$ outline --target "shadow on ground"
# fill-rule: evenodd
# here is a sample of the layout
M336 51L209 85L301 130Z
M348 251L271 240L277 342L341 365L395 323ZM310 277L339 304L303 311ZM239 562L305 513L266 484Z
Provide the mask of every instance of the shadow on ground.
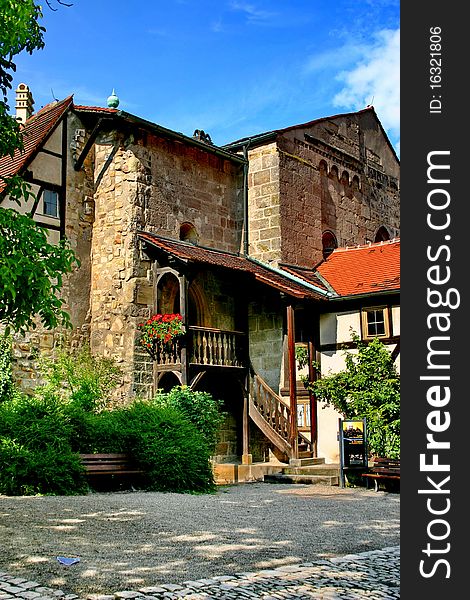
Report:
M0 536L2 547L0 570L75 594L103 593L120 590L134 590L144 587L277 567L323 558L399 545L399 529L400 495L361 489L255 483L219 488L216 494L192 495L139 492L101 493L75 497L0 497ZM80 563L67 567L58 563L56 556L79 557Z

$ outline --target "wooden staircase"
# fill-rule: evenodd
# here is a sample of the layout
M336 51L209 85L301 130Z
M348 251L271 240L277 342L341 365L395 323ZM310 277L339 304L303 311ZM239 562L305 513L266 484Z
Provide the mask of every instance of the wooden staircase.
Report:
M295 458L290 436L291 410L289 405L277 394L270 387L259 375L252 373L250 378L249 393L249 417L273 444L290 459ZM298 456L302 458L309 458L313 457L311 441L300 432L298 435Z
M298 449L296 458L290 436L291 411L289 406L279 395L274 392L260 376L252 372L250 379L249 394L249 417L272 443L288 457L290 465L283 467L280 473L264 475L264 482L318 484L333 486L339 485L340 477L340 467L336 464L326 464L324 458L314 458L311 441L303 433L298 433Z
M338 464L326 464L324 458L301 458L297 459L291 459L289 466L283 467L280 473L265 475L263 481L271 483L282 483L315 484L320 485L335 486L339 485L340 477L340 468Z

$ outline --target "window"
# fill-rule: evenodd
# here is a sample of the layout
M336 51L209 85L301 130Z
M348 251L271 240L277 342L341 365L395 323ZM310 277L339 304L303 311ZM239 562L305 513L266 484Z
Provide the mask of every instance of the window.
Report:
M59 217L58 200L59 200L57 191L47 190L47 189L43 191L43 214L52 217Z
M374 242L375 240L376 244L378 242L390 240L390 235L386 227L385 226L381 226L378 230L376 234Z
M180 240L190 242L188 243L197 244L198 242L198 235L197 231L195 227L192 223L186 222L180 226Z
M326 259L338 246L337 242L336 237L332 231L326 230L328 231L323 232L322 236L322 240L323 258Z
M389 331L388 312L385 307L375 307L362 310L363 336L366 339L377 337L389 337Z

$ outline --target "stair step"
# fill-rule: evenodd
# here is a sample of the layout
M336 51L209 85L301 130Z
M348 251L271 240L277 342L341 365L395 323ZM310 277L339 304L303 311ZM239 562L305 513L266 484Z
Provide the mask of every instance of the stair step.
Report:
M305 458L313 458L312 453L312 451L299 451L299 457L300 459Z
M290 459L289 462L289 466L294 467L299 467L316 465L320 465L325 463L325 459L323 458L316 458L310 457L308 458L304 458Z
M298 467L289 466L282 469L282 473L288 475L318 475L323 476L328 475L335 476L339 476L339 466L332 464L319 464L315 465Z
M336 486L339 485L339 476L327 475L308 475L286 474L279 473L281 474L276 474L264 475L263 481L269 483L303 484Z

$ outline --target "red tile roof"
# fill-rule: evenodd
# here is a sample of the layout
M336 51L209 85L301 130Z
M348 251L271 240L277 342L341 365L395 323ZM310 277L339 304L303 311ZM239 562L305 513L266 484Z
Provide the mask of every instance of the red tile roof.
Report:
M41 145L59 122L63 115L72 103L72 96L69 97L59 102L55 102L47 105L26 121L23 131L23 141L24 147L23 151L16 150L13 157L5 156L0 158L0 175L6 177L21 173L22 170L27 167L36 154ZM5 187L4 181L0 180L0 194Z
M316 270L339 296L350 296L389 291L400 291L400 239L395 239L388 241L355 247L341 248L335 249L326 260L319 264Z
M139 232L139 237L154 247L185 262L199 263L246 273L252 276L258 281L294 297L305 299L325 299L326 295L322 289L316 289L309 283L295 280L287 274L283 274L277 269L272 268L253 259L236 254L194 245L184 242L161 237L155 234L144 232Z
M324 282L318 277L313 269L304 268L293 265L284 264L280 264L279 266L281 270L291 274L301 279L326 291L328 289Z
M106 107L91 106L79 105L74 105L74 109L75 111L84 112L103 113L112 114L116 114L119 112L118 109Z

